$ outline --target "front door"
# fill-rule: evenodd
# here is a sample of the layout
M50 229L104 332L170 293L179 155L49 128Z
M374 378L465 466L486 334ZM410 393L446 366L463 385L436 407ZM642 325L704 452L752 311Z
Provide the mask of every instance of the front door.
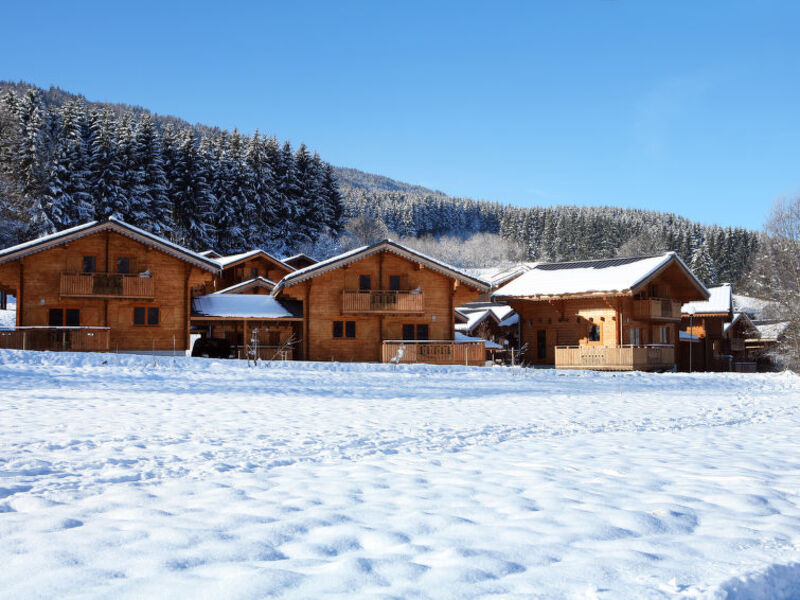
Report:
M546 330L541 329L537 331L536 339L537 349L536 357L538 361L544 361L547 356L547 351Z

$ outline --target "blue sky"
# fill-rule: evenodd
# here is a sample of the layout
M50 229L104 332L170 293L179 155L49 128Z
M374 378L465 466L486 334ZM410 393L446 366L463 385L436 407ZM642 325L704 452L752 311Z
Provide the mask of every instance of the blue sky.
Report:
M89 99L135 104L192 121L250 132L256 129L317 149L326 161L461 195L523 205L610 205L671 211L703 222L759 228L774 198L800 194L800 2L645 2L629 0L573 0L562 2L185 2L137 3L17 2L4 6L0 54L0 79L22 80L84 94Z

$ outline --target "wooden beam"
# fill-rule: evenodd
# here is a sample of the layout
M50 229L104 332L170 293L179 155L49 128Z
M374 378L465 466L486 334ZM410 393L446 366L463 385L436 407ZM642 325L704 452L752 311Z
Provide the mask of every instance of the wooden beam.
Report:
M24 257L20 257L19 261L18 280L19 278L16 302L17 302L16 319L17 320L16 325L19 327L24 325L23 317L24 297L23 284L24 286Z

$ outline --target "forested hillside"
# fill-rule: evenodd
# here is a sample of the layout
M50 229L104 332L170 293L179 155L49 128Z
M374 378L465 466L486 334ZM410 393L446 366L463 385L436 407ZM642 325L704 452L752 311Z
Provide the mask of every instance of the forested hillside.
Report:
M154 115L142 107L92 102L59 89L39 90L22 83L0 83L0 243L6 244L89 220L115 215L199 250L211 246L224 253L259 246L280 254L303 250L322 256L388 234L412 243L419 238L437 238L445 249L480 233L481 241L459 257L460 266L483 266L475 250L492 243L507 249L508 260L567 260L676 250L708 284L739 280L758 251L758 235L750 230L701 225L669 213L604 207L516 207L493 202L451 197L430 189L347 168L332 167L301 144L295 151L289 143L255 133L253 137L187 122L176 117ZM496 261L498 252L485 252L484 259ZM425 239L425 249L432 250L437 242Z

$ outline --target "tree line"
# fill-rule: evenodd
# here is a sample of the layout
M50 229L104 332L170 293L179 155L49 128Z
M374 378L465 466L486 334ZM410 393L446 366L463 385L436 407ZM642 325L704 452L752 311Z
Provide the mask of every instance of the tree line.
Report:
M213 248L224 254L259 247L278 253L291 252L322 236L338 237L343 227L343 205L333 168L301 144L295 152L288 141L281 144L276 138L189 127L161 122L145 111L116 113L109 107L96 107L74 97L59 105L44 103L41 91L31 87L21 95L10 89L0 97L0 219L5 245L49 233L92 220L114 216L195 249Z

